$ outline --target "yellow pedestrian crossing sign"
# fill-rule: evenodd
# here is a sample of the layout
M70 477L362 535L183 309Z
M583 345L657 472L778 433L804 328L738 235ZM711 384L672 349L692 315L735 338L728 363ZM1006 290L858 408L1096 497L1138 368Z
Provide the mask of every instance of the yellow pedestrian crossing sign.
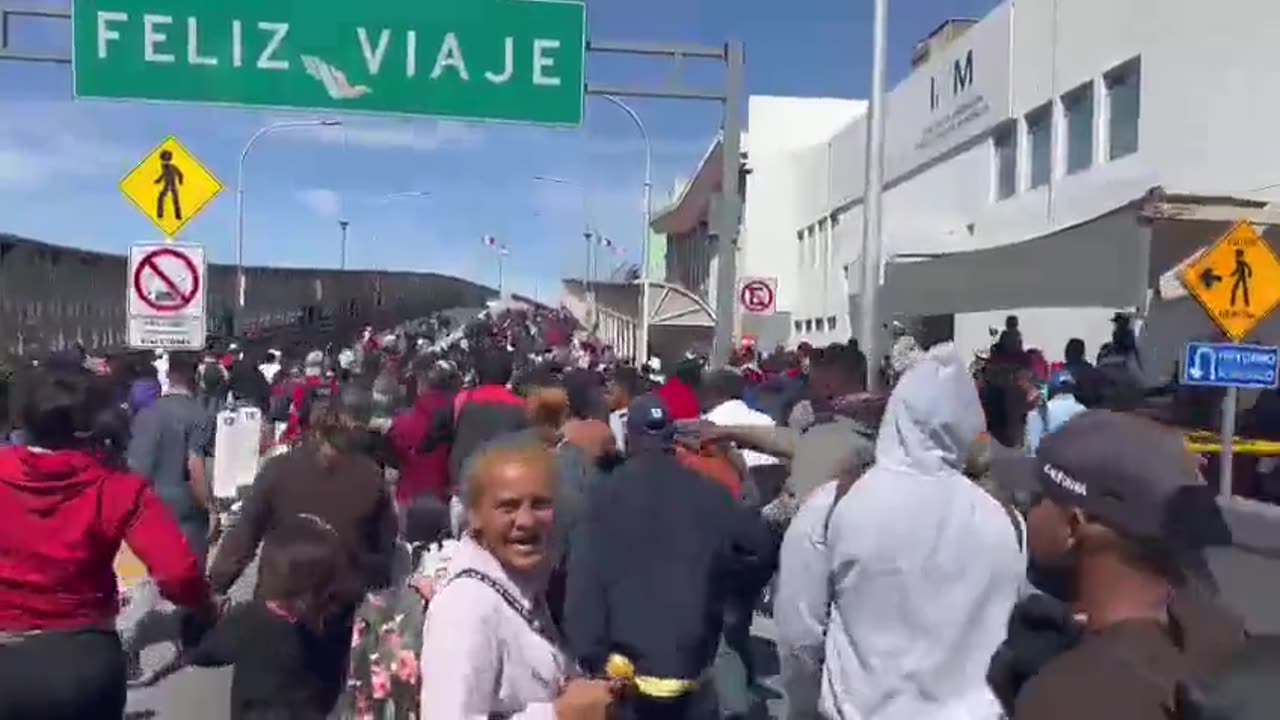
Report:
M144 160L121 180L119 186L122 193L168 237L174 237L185 224L197 215L224 188L219 180L171 135L143 159Z
M1181 279L1184 285L1231 340L1239 342L1245 337L1280 304L1280 259L1251 223L1242 221L1238 223L1182 271Z

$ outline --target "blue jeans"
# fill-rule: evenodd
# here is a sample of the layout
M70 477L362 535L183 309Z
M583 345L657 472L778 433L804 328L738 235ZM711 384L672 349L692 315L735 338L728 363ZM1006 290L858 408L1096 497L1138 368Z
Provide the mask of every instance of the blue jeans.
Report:
M179 521L180 528L191 550L197 557L202 568L206 565L206 561L209 550L209 521L207 517L197 519L189 517Z

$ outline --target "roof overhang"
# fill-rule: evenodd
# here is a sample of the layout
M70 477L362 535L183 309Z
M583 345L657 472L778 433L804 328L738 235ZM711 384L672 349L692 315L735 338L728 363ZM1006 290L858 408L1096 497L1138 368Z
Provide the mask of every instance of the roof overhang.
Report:
M1280 225L1280 210L1264 201L1231 197L1169 193L1157 186L1139 197L1091 218L1024 241L926 258L892 258L886 263L881 303L885 314L910 316L1019 309L1025 307L1146 307L1149 291L1168 284L1161 279L1224 232L1233 223L1245 219L1260 225ZM861 276L855 265L850 267L850 278Z
M694 176L685 186L678 197L672 204L658 212L651 222L651 228L656 232L670 236L687 233L697 228L708 215L712 196L721 191L723 175L723 149L722 138L717 137L705 153Z

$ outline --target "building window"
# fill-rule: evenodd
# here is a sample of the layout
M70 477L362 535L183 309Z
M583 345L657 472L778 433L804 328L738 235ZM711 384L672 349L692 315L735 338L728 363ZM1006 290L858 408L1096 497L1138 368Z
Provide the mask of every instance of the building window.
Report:
M1025 118L1028 147L1029 173L1028 180L1028 189L1034 189L1048 184L1052 174L1052 154L1053 142L1051 105L1047 104L1028 113Z
M803 331L803 321L799 320L794 321L795 333L799 333Z
M1139 145L1140 98L1140 62L1133 60L1107 74L1104 78L1107 99L1108 159L1115 160L1137 152Z
M817 261L814 266L820 267L825 273L828 263L830 244L830 238L829 227L826 219L824 219L818 224L819 245L818 247L819 251Z
M827 319L827 329L832 332L836 330L837 326L837 320L836 316L829 316Z
M813 328L813 319L807 319L803 322L805 322L805 333L812 332Z
M993 136L993 144L995 167L995 200L1002 200L1013 196L1017 190L1017 168L1016 135L1013 124L1008 124L996 130Z
M1062 97L1066 135L1066 174L1072 174L1086 170L1092 165L1094 144L1093 139L1094 101L1093 83L1088 83Z

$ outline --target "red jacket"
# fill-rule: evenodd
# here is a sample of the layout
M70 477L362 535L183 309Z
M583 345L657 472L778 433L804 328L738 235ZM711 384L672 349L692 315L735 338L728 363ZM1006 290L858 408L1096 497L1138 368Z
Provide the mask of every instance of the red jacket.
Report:
M74 629L113 621L118 609L119 590L113 564L123 540L146 566L162 595L179 606L197 607L209 600L209 589L197 559L172 516L140 476L107 468L88 454L76 451L41 452L23 448L0 448L0 631L16 632L47 629Z
M669 414L675 420L697 419L701 414L701 408L696 394L690 387L677 378L671 376L655 393L664 403Z
M282 437L282 442L291 442L302 435L304 421L309 421L309 418L303 418L302 414L308 393L314 389L328 385L333 395L337 395L339 391L338 382L327 380L321 376L307 375L298 382L286 386L291 398L290 417L286 430Z
M413 407L396 418L388 432L388 437L399 462L399 478L396 488L396 501L403 508L425 493L442 499L446 497L449 484L449 454L450 446L447 436L425 448L429 434L435 429L437 418L442 417L447 421L452 410L453 394L438 390L425 390L417 399Z

